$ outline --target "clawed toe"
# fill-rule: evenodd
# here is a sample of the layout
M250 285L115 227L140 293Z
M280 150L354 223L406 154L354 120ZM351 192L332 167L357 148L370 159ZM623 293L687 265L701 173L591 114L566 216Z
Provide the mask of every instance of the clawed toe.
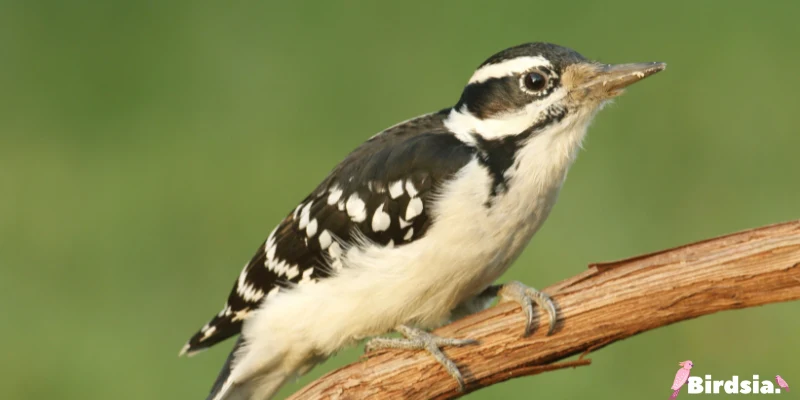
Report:
M400 326L395 329L405 336L405 339L376 338L369 341L364 348L366 352L382 349L426 350L438 361L457 382L461 392L465 390L465 383L463 377L455 363L451 360L441 351L441 347L446 346L461 346L477 344L478 341L470 339L462 339L446 338L437 336L422 330L405 326Z
M557 321L557 313L555 305L549 297L545 293L525 285L519 282L513 281L502 286L498 293L503 300L514 301L520 304L526 316L526 324L524 334L525 338L533 332L534 312L533 303L546 311L549 317L549 327L547 335L553 334Z

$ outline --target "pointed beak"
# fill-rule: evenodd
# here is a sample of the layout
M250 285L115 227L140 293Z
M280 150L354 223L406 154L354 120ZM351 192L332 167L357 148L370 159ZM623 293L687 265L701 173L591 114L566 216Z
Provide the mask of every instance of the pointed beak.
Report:
M595 66L595 75L587 82L585 87L599 97L611 98L620 95L626 87L645 78L663 70L666 68L666 64L661 62L651 62L647 63L637 63L610 65L606 64L600 64Z

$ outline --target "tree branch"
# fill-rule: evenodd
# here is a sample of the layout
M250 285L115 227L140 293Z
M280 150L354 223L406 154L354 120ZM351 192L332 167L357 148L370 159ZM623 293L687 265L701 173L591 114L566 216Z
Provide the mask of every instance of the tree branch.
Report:
M503 381L555 369L589 364L583 355L635 334L684 320L721 311L800 299L800 220L751 230L615 262L590 265L589 270L546 289L559 308L559 321L554 335L545 336L542 328L526 339L521 338L524 317L517 304L504 303L441 328L434 333L447 337L479 339L480 345L444 349L463 372L467 385L466 393ZM433 358L421 351L382 350L376 352L368 359L340 368L311 383L292 396L291 400L312 399L452 399L465 394L457 392L457 384ZM583 352L579 360L560 364L552 363Z

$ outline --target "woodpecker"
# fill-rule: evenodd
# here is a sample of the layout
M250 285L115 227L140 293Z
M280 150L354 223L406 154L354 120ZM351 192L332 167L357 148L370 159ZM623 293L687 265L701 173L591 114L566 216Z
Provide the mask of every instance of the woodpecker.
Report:
M442 346L461 346L476 343L468 338L442 338L427 331L488 306L495 297L520 303L527 319L524 334L531 333L535 304L548 314L550 333L557 321L556 309L546 294L514 281L501 286L494 283L517 258L550 213L590 123L597 112L627 86L666 68L659 62L610 65L591 61L571 49L548 43L526 43L495 53L476 69L454 106L408 120L378 133L354 150L270 233L236 279L224 308L187 342L180 354L193 354L237 334L240 334L207 399L270 399L282 384L303 374L335 352L362 339L398 331L405 339L373 338L367 345L367 351L380 348L424 349L430 352L464 389L464 380L457 366L440 351Z

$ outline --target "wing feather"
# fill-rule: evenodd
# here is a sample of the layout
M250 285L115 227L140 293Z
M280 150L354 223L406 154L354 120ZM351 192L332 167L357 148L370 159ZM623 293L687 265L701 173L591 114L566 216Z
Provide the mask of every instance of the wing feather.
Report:
M357 245L359 236L381 245L400 246L422 238L432 222L430 210L436 188L452 176L474 157L475 150L445 131L442 121L444 112L428 115L395 127L375 136L355 150L305 199L283 220L245 266L234 284L224 308L190 339L182 352L194 353L239 333L249 313L281 290L290 290L293 285L304 284L326 278L342 266L339 257L349 246Z

